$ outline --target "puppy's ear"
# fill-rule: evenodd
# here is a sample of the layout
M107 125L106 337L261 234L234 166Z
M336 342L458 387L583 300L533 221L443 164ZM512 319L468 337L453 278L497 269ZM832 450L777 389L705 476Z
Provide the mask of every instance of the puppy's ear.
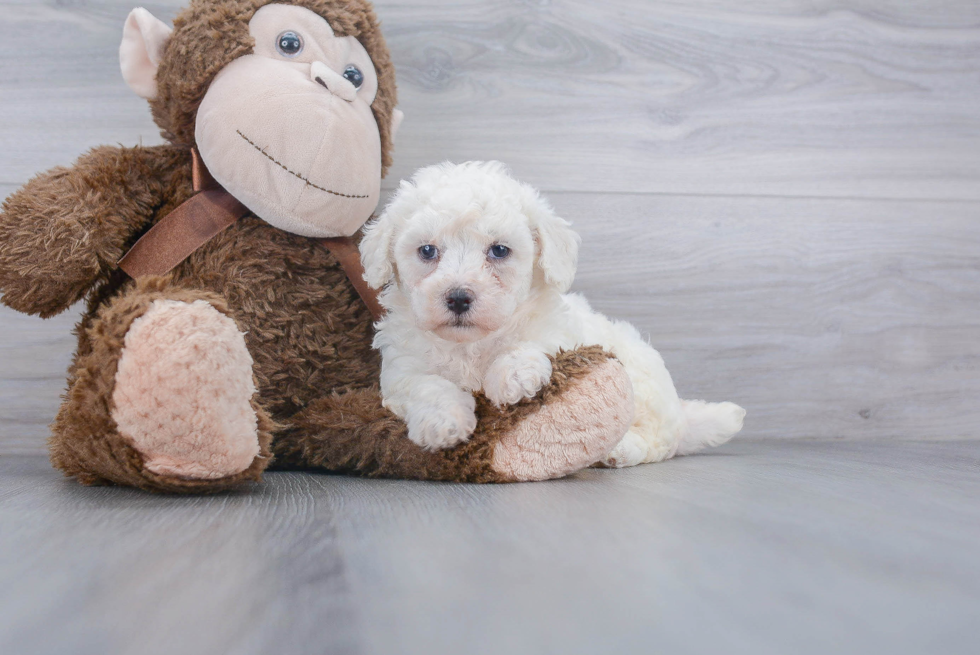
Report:
M372 289L380 289L393 280L394 274L394 268L392 262L393 253L391 252L394 229L394 220L387 210L376 219L364 227L364 235L359 245L362 265L364 269L364 279Z
M397 226L402 224L411 214L418 202L415 183L403 179L380 216L364 227L364 235L359 246L362 264L365 270L364 279L373 289L380 289L394 280L395 276L393 244Z
M570 223L557 216L550 204L531 187L523 184L523 209L530 222L537 243L538 253L537 263L544 273L547 282L554 285L563 293L569 290L575 277L580 237L576 232L571 229Z

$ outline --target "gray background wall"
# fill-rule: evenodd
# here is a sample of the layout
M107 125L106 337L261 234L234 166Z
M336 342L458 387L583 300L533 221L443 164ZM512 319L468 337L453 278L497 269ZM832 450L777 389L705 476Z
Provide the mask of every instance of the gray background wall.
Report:
M585 236L577 286L605 313L635 322L664 355L683 396L736 400L750 410L744 438L942 439L980 436L980 48L980 4L972 0L724 1L582 1L376 1L398 71L401 103L406 114L387 188L420 166L446 159L499 159L544 191ZM122 24L133 2L2 0L0 12L0 196L6 196L36 172L65 163L101 143L150 144L160 141L145 105L123 85L115 58ZM70 333L77 311L44 322L0 307L0 454L43 452L46 425L54 415L74 341ZM183 0L145 4L168 22Z

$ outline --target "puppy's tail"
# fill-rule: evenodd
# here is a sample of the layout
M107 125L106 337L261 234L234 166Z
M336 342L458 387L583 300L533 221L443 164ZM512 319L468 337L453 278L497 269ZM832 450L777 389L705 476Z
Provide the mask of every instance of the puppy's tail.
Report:
M687 431L681 439L676 454L681 455L691 454L709 446L717 446L726 442L741 430L746 412L743 408L731 402L711 403L699 400L681 400L687 420Z

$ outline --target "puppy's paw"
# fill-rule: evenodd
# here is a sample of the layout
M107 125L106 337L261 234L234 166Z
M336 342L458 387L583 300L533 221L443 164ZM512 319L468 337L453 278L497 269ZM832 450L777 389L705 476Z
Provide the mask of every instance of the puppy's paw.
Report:
M550 359L542 352L532 349L522 349L502 355L493 362L486 373L483 385L483 390L489 400L499 406L512 405L527 397L532 397L546 384L550 381L552 374L552 365Z
M423 402L416 402L408 410L406 418L409 439L427 450L434 451L451 447L466 441L472 434L478 424L475 412L475 398L469 393L453 388L447 392Z
M604 466L610 468L620 468L631 467L643 463L648 451L648 444L641 436L634 431L630 430L601 463Z

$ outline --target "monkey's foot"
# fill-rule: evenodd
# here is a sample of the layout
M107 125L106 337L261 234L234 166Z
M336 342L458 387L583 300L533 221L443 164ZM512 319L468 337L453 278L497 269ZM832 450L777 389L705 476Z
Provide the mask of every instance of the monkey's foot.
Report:
M561 477L582 469L603 458L620 442L633 420L634 406L632 384L623 366L596 347L558 355L555 362L556 378L562 381L545 388L545 403L509 430L495 446L492 467L506 478L519 481L542 480ZM570 368L576 365L589 369L579 376ZM569 364L570 357L578 357L579 361Z
M252 372L252 358L234 321L201 299L190 303L171 300L155 300L144 315L134 321L127 332L115 379L112 416L120 432L143 457L145 469L159 475L202 480L223 478L243 471L249 467L260 451L257 414L250 402L255 390Z

